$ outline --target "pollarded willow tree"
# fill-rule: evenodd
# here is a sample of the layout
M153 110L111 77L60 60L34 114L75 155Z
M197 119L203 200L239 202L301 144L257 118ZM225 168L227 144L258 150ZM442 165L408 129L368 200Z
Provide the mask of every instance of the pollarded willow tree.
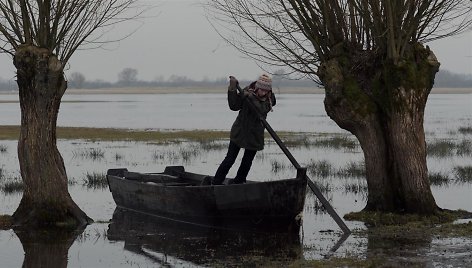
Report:
M367 211L405 212L409 213L432 214L439 210L431 191L426 160L426 144L423 124L425 106L434 82L435 75L439 68L439 63L432 51L423 43L463 32L471 23L471 1L461 0L270 0L266 1L236 0L214 0L209 3L208 13L220 35L245 54L268 65L290 67L292 71L308 76L325 87L325 109L330 118L342 128L354 134L359 141L364 153L368 191Z
M77 226L89 223L91 219L80 209L72 199L68 191L67 176L63 160L56 144L56 125L61 99L67 88L67 82L64 75L64 68L77 49L88 45L100 46L100 39L105 32L105 28L130 19L134 16L118 17L128 10L135 10L135 16L138 9L134 9L137 0L2 0L0 4L0 52L7 53L13 57L13 63L17 71L17 80L21 110L21 127L18 145L18 154L22 179L25 185L24 193L18 208L12 217L17 225L40 225L51 226L63 224L70 226Z

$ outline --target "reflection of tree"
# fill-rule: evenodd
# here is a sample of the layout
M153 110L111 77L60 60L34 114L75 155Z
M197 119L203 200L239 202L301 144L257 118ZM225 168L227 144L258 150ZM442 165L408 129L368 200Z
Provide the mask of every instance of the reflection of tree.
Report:
M302 249L298 233L256 232L246 230L224 229L213 228L208 226L196 225L168 220L160 218L117 209L108 230L107 234L109 241L125 241L125 249L144 256L163 266L169 258L176 258L199 265L205 265L233 261L241 265L244 260L249 265L253 266L256 262L272 260L279 266L286 266L302 257Z
M77 237L79 235L85 230L84 229L70 230L59 229L37 230L15 230L16 235L18 236L22 244L25 254L24 262L22 267L27 268L31 267L38 268L66 268L68 265L68 253L69 249Z

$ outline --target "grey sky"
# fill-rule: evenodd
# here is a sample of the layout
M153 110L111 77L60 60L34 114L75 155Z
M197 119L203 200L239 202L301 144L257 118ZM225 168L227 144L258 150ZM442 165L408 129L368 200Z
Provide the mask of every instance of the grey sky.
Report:
M147 1L159 5L147 13L148 18L141 20L145 23L130 37L117 43L107 45L105 49L85 50L77 51L71 60L66 73L79 72L83 73L87 80L101 79L107 81L117 81L117 75L123 68L130 67L138 70L138 80L153 80L159 77L167 78L171 75L180 75L195 79L226 77L230 74L246 79L255 79L262 71L252 60L246 59L234 49L226 44L221 39L215 32L205 17L201 1L191 0L174 0L172 1ZM428 44L433 50L441 63L441 68L458 73L472 74L472 33L468 32L460 36L451 37ZM15 71L10 58L5 55L0 55L0 78L13 78ZM137 22L126 25L122 25L112 31L110 37L137 27Z

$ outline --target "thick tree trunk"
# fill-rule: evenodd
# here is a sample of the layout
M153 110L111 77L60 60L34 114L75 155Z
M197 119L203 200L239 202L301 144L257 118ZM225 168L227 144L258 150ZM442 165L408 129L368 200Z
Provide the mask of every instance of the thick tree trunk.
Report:
M19 95L21 110L21 130L18 145L18 154L20 165L21 175L25 185L23 196L19 206L13 216L16 225L53 226L61 225L72 226L84 225L92 221L74 202L68 192L67 176L63 161L56 144L56 123L61 99L67 87L67 83L64 78L62 63L46 49L39 48L34 46L22 46L15 52L14 63L17 69L17 81L19 88Z
M326 89L325 108L328 114L340 127L349 131L357 137L364 152L368 190L368 199L365 210L376 211L430 214L435 213L438 209L430 188L426 162L426 146L423 126L424 110L428 96L433 85L434 77L439 65L433 53L419 44L412 45L411 54L400 66L385 61L374 65L368 60L363 60L359 68L359 61L345 56L353 51L341 53L322 63L318 74Z

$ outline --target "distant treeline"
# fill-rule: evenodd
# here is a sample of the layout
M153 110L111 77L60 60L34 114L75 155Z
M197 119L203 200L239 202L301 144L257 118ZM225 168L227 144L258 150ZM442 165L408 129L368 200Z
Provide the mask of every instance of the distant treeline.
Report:
M224 87L229 83L226 77L213 80L206 79L200 80L191 79L185 76L180 76L174 75L165 80L161 78L154 81L143 81L133 78L127 80L123 79L113 83L101 80L89 81L80 73L75 73L68 78L69 88L78 89L99 89L104 88L145 87L149 88L156 87L212 87L219 86ZM458 74L446 70L442 70L436 75L434 87L449 88L472 88L472 75ZM273 76L273 88L279 88L302 87L319 87L316 83L308 79L287 79L280 76ZM0 91L17 91L17 86L16 81L3 79L0 76ZM245 86L253 81L240 81L241 85Z

